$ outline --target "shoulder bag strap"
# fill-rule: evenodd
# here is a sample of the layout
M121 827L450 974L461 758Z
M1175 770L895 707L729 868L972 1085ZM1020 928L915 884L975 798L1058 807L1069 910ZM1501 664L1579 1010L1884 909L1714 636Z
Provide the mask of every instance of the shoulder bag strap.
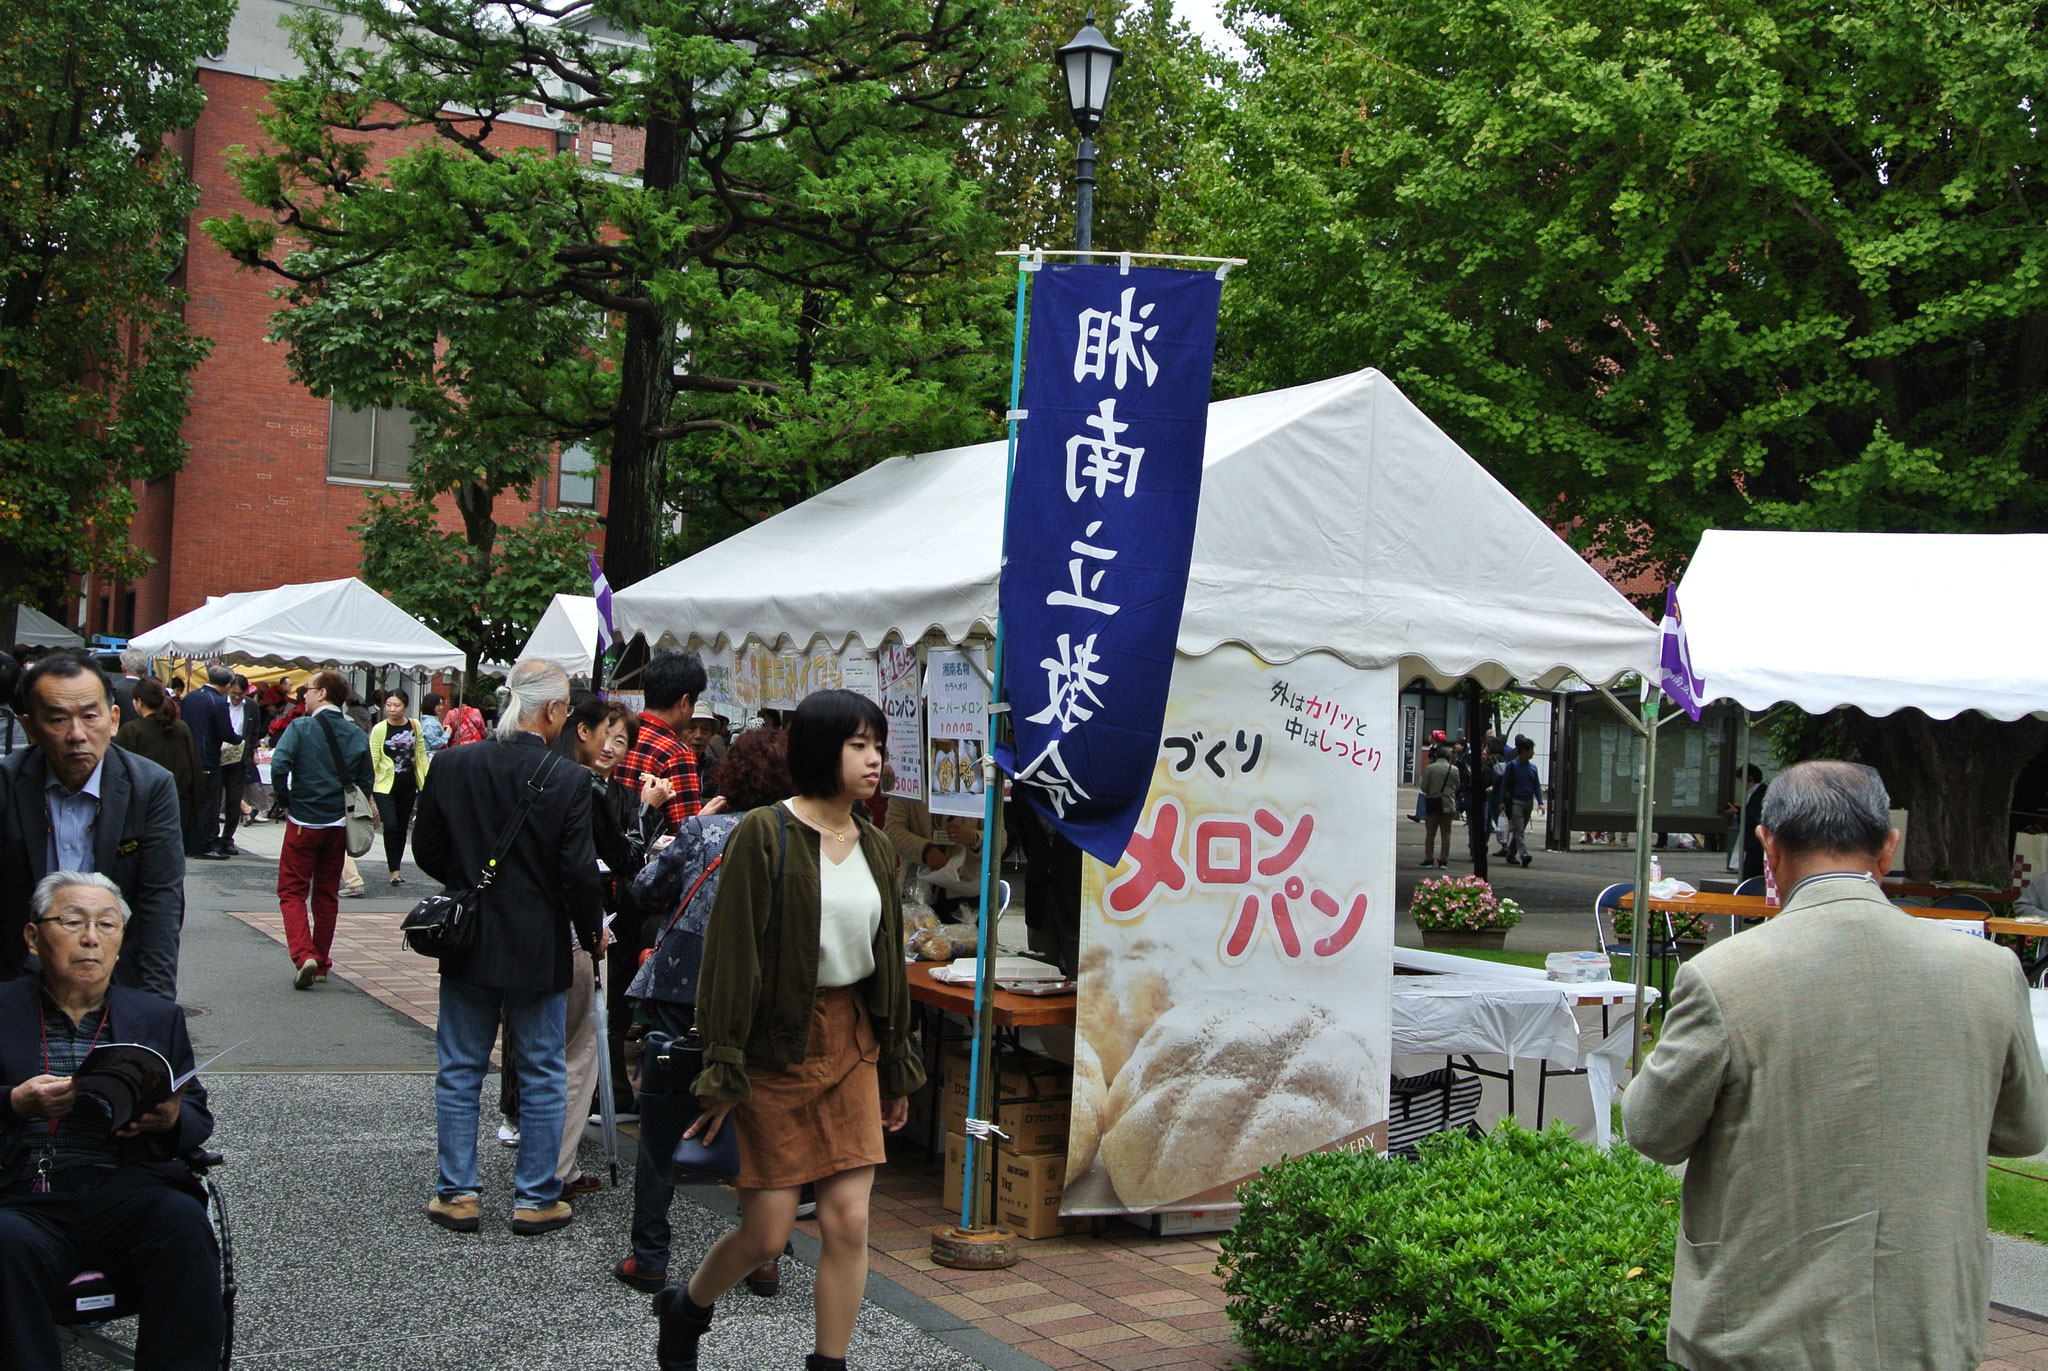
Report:
M330 721L319 715L313 716L325 739L333 760L340 786L345 793L350 784L347 768L337 741L329 725Z
M480 892L488 888L492 882L498 868L509 852L529 812L543 792L545 783L559 757L557 753L550 750L525 785L525 793L485 864L473 889Z

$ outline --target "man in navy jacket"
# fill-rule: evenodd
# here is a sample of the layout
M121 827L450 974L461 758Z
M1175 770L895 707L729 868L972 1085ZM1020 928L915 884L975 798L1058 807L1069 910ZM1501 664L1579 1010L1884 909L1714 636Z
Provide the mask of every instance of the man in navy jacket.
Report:
M0 909L19 917L38 882L55 870L94 871L113 878L133 913L115 982L175 999L184 909L185 862L175 781L163 767L112 745L115 714L113 691L97 667L69 653L53 653L32 665L21 680L22 720L33 747L20 748L0 762ZM18 975L29 953L18 934L0 928L0 980Z
M188 856L223 860L231 856L220 836L222 797L221 746L242 743L241 735L237 732L224 691L234 680L234 672L217 663L207 669L207 685L188 693L180 705L180 716L192 733L201 775L201 794Z
M138 1364L168 1371L210 1371L219 1364L225 1329L217 1251L201 1191L180 1158L208 1139L214 1127L204 1088L196 1078L116 1130L104 1093L82 1087L76 1073L97 1044L138 1043L162 1054L174 1078L192 1070L193 1055L182 1012L173 1001L111 984L129 912L114 883L103 875L65 871L39 881L27 910L26 941L41 963L39 977L0 983L0 1203L0 1364L19 1371L61 1371L50 1304L80 1270L104 1270L123 1286L139 1312Z

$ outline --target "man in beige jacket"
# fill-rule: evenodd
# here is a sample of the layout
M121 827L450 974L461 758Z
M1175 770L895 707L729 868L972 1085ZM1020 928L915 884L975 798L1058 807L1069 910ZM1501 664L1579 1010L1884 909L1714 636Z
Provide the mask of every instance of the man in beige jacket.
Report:
M1898 842L1882 780L1866 766L1816 761L1789 769L1770 789L1758 834L1785 905L1769 924L1710 948L1679 971L1660 1041L1624 1097L1626 1139L1643 1154L1668 1164L1686 1162L1667 1355L1693 1371L1974 1371L1980 1362L1988 1310L1986 1155L2029 1155L2048 1146L2048 1093L2022 972L2012 952L1889 905L1876 884Z

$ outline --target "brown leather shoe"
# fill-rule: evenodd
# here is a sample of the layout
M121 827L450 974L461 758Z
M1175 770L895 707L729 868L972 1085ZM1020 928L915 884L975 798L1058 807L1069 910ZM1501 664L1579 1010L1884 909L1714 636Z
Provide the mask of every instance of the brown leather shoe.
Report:
M436 1195L426 1207L427 1216L433 1223L455 1232L477 1232L480 1227L479 1199L473 1193L446 1198Z
M563 1182L562 1191L563 1196L575 1196L599 1191L602 1187L602 1181L597 1177L588 1173L579 1173Z
M521 1207L515 1208L510 1225L512 1233L523 1236L539 1235L565 1227L573 1220L573 1210L567 1202L559 1200L541 1208Z

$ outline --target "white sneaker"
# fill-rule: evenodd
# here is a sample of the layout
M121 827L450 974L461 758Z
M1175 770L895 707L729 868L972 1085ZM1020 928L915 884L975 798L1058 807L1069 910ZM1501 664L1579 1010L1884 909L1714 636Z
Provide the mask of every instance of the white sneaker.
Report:
M520 1143L520 1132L508 1123L501 1123L496 1130L497 1139L503 1146L516 1148Z

